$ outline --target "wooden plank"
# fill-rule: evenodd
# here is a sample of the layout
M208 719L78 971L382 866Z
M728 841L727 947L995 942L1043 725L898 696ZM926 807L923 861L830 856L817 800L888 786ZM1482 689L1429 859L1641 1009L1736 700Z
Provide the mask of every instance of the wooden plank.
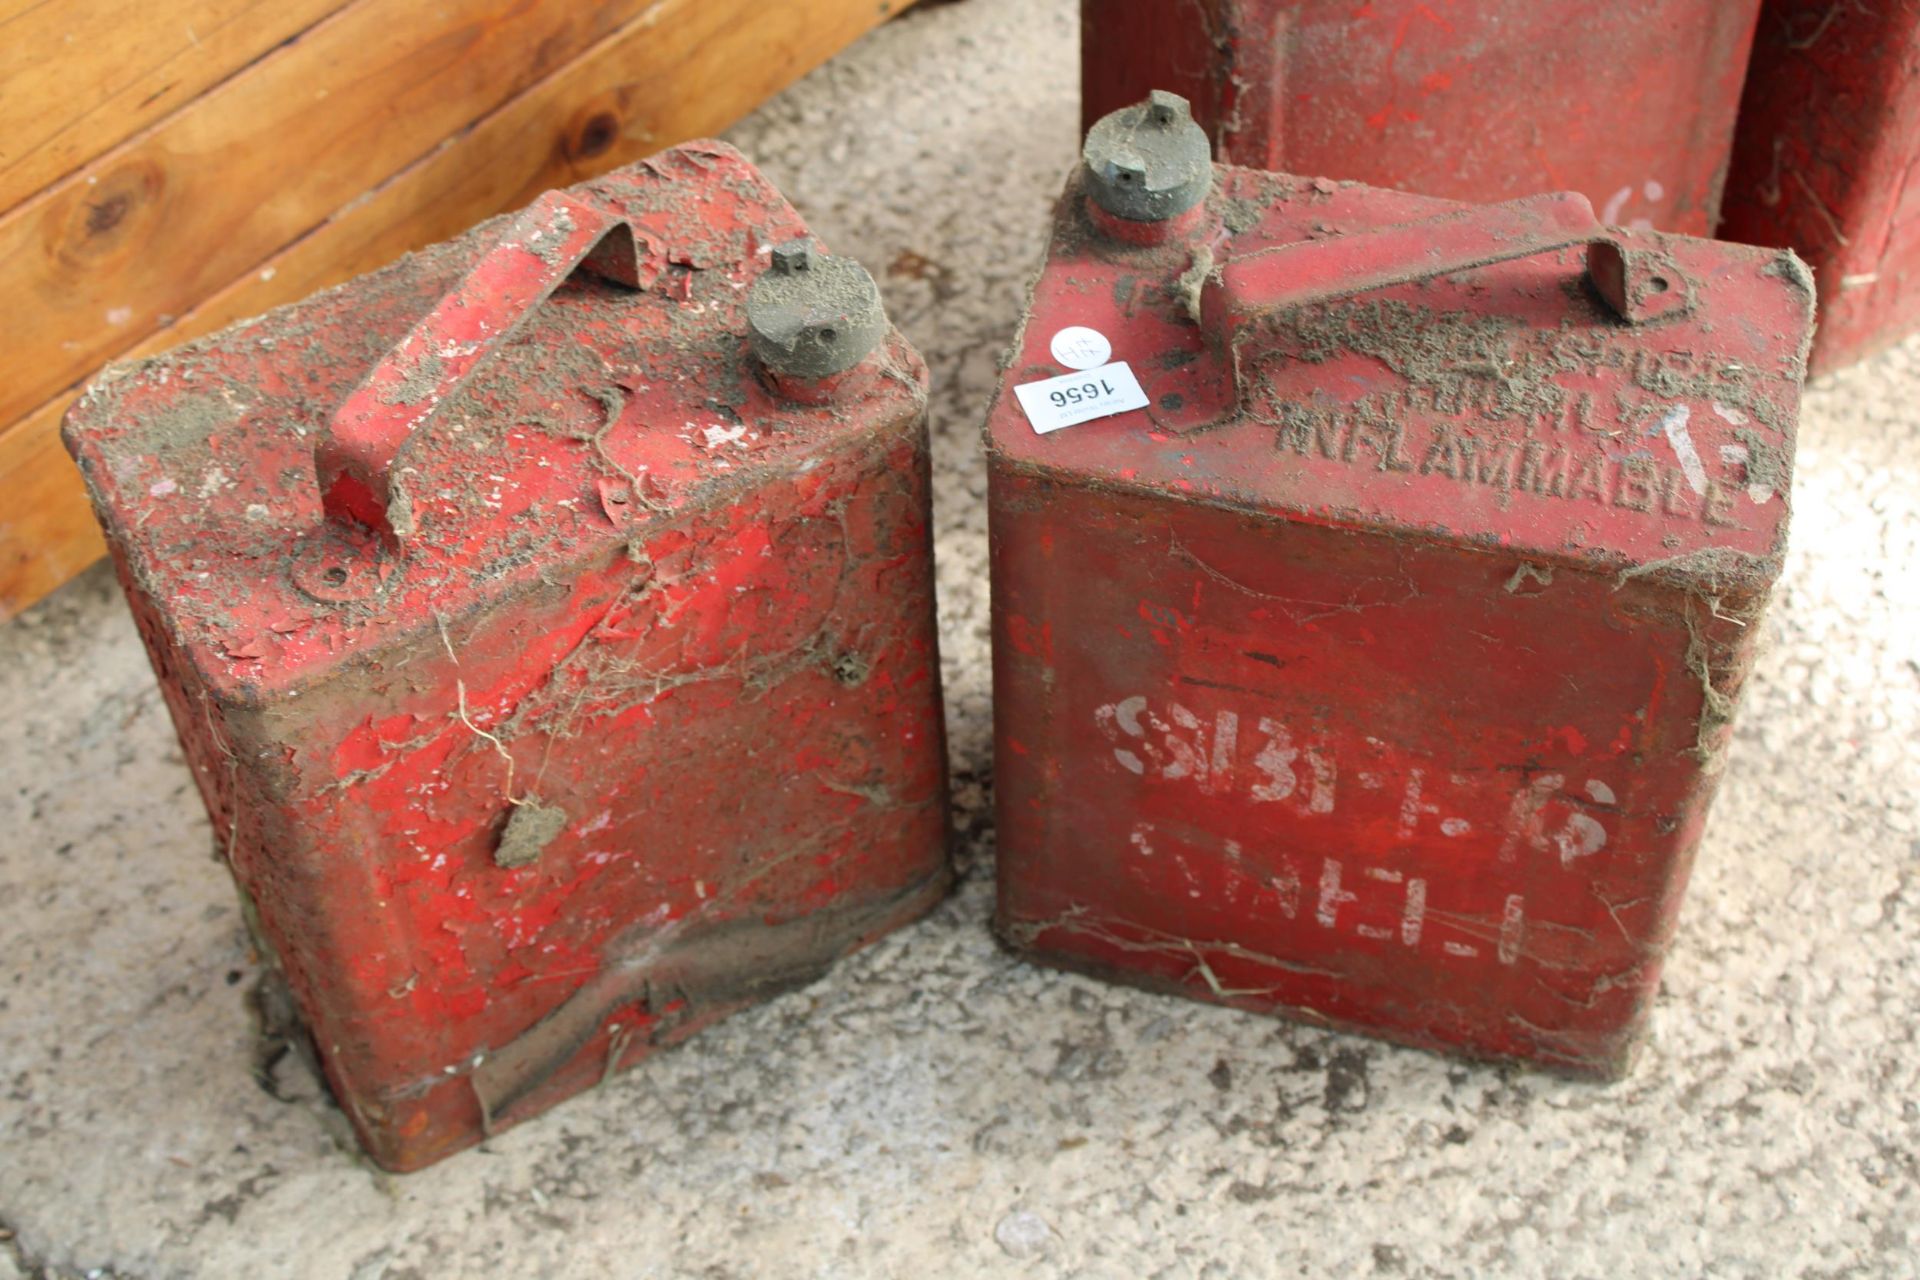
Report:
M345 0L92 0L88 3L52 2L14 5L11 13L0 14L0 210L8 209L112 148L344 6Z
M4 621L94 563L106 551L78 472L66 454L56 431L68 397L63 398L0 436L0 621Z
M671 22L641 17L264 262L253 266L128 354L157 352L381 265L408 250L456 234L484 216L523 204L544 189L574 182L680 141L724 128L905 4L854 0L813 0L763 8L754 0L704 0L684 7ZM97 556L101 550L77 475L57 443L58 420L73 392L70 387L0 433L0 621L21 610ZM26 475L7 461L32 457L59 476ZM28 522L7 515L34 503L49 505Z
M911 0L811 0L766 7L752 0L700 0L669 24L640 20L481 122L255 270L234 281L181 318L161 349L369 271L414 248L456 235L491 213L524 205L544 190L577 182L681 141L724 129Z
M0 292L11 304L0 311L0 421L11 420L131 345L458 131L637 17L664 18L701 0L594 0L590 3L540 3L536 0L361 0L142 134L0 217Z

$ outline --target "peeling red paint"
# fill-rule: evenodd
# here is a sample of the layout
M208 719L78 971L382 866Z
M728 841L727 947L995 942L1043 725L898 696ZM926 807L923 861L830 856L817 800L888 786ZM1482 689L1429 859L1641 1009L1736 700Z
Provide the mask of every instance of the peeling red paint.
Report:
M1624 1069L1654 993L1783 544L1810 298L1796 265L1778 253L1654 233L1599 233L1578 196L1477 209L1419 196L1223 166L1191 236L1147 249L1103 237L1070 183L1008 377L989 414L999 931L1012 946L1046 961L1222 1003L1357 1028L1416 1044L1606 1076ZM1069 325L1097 329L1139 378L1149 406L1040 435L1024 417L1011 385L1052 375L1049 340ZM1559 242L1516 231L1542 212L1597 246L1491 258ZM1141 280L1131 311L1110 301L1121 276ZM1614 252L1632 286L1603 285ZM1043 627L1054 639L1043 657L1027 639ZM1205 265L1199 297L1179 284Z
M944 752L932 591L924 364L896 333L816 404L777 395L747 353L741 300L767 261L759 246L805 234L794 210L731 148L704 142L661 153L332 292L102 378L70 414L67 438L89 480L135 614L231 868L312 1032L330 1083L376 1161L414 1169L537 1111L750 1001L798 981L933 904L947 885ZM337 482L324 509L314 448L345 401L362 417L319 468ZM594 266L613 243L629 260Z

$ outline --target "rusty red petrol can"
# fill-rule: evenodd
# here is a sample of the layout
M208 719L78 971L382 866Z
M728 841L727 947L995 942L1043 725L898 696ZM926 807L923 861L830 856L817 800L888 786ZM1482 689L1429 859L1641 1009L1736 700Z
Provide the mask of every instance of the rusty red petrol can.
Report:
M1607 223L1703 235L1714 227L1759 0L1185 0L1082 0L1082 89L1086 125L1160 87L1187 96L1223 161L1485 203L1567 189L1586 194Z
M128 598L262 948L282 969L336 1095L378 1163L412 1170L547 1106L748 1002L815 977L840 956L929 908L949 883L943 736L931 582L925 366L886 321L870 276L812 246L797 213L730 147L696 142L560 193L340 288L100 378L69 414L65 435L91 486Z
M1052 243L989 421L1000 935L1014 948L1049 962L1221 1003L1377 1033L1404 1042L1603 1076L1623 1071L1653 995L1783 545L1812 287L1790 253L1601 226L1578 194L1478 207L1350 184L1208 164L1205 138L1174 95L1158 95L1097 125L1058 209Z
M1909 180L1920 160L1920 1L1896 0L1873 4L1767 0L1760 23L1739 123L1720 234L1741 242L1793 248L1813 266L1819 291L1819 323L1809 364L1813 372L1825 371L1864 357L1907 334L1920 320L1920 183Z

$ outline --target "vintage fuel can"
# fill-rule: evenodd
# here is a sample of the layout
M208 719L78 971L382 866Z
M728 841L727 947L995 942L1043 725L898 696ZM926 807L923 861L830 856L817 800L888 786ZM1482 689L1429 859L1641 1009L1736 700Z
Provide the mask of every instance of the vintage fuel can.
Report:
M1813 266L1819 291L1819 321L1810 362L1812 372L1827 371L1870 354L1909 333L1920 320L1920 181L1909 180L1920 165L1920 0L1892 0L1873 4L1768 0L1760 23L1737 134L1720 235L1751 244L1792 247Z
M1086 125L1158 87L1186 95L1223 161L1486 203L1568 188L1587 195L1606 223L1703 235L1714 227L1759 0L1187 0L1083 0L1082 81Z
M1206 139L1175 95L1160 94L1097 125L1057 212L1054 236L989 421L999 932L1011 947L1048 962L1170 991L1484 1057L1522 1059L1597 1077L1623 1072L1654 992L1783 547L1812 286L1791 253L1603 227L1574 193L1481 206L1207 163Z
M380 1165L412 1170L524 1118L744 1004L816 977L839 957L926 910L949 884L943 735L931 580L925 366L887 322L870 276L812 244L797 214L736 151L695 142L560 193L361 279L171 353L105 373L69 413L65 436L88 480L126 592L262 950L282 971L339 1101Z

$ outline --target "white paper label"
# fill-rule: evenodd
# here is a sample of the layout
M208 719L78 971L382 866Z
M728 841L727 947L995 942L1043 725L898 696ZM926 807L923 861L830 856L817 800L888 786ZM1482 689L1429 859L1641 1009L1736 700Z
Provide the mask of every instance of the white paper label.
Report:
M1127 363L1123 361L1080 372L1072 373L1015 387L1016 397L1037 434L1041 434L1147 406L1149 401Z
M1065 368L1078 371L1090 370L1107 364L1112 358L1112 345L1100 331L1084 326L1068 326L1055 333L1050 343L1050 351L1055 361Z

